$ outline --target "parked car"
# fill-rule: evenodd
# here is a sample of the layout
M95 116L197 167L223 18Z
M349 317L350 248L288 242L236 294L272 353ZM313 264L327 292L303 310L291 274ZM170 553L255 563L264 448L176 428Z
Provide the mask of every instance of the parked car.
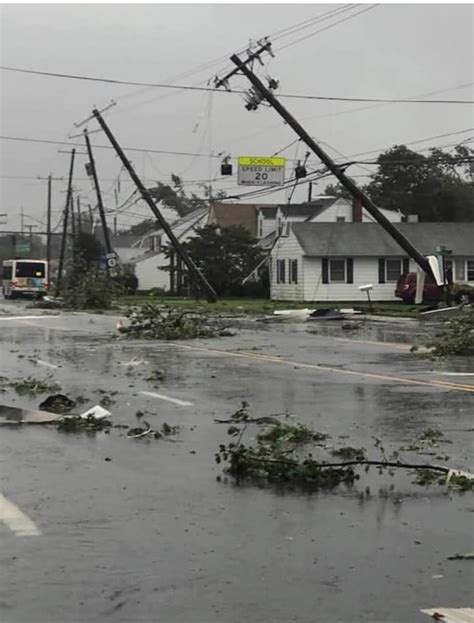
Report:
M416 292L417 273L413 272L401 274L398 280L395 291L395 296L402 299L404 302L412 304L415 302ZM443 289L436 284L432 276L427 274L425 278L425 282L423 292L423 301L432 302L438 302L443 300Z
M416 285L417 273L405 273L399 277L396 287L395 295L407 303L414 304L416 295ZM474 303L474 288L464 283L454 283L451 287L451 299L455 304L466 303ZM438 286L431 275L426 275L423 293L423 302L439 302L444 300L444 295L443 288Z

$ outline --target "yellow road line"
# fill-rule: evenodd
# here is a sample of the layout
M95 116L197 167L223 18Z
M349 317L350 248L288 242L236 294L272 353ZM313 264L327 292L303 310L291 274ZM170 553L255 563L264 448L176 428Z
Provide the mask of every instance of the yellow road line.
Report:
M175 346L190 350L205 352L218 355L249 359L257 361L272 363L277 363L282 365L328 372L362 377L411 385L422 386L435 387L439 389L447 389L471 392L474 393L474 385L467 385L434 380L430 381L426 381L398 376L380 374L334 367L318 364L311 364L294 361L270 355L244 352L226 351L186 345L182 344L172 344Z

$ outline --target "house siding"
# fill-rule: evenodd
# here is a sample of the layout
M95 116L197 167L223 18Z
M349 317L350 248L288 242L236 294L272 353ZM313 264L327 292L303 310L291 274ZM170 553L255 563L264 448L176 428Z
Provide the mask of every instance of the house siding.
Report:
M309 220L312 222L336 222L338 218L344 218L346 222L352 222L352 202L340 197L340 199L328 207L320 214ZM383 213L390 222L401 222L401 214L390 210L380 209L378 210ZM363 207L362 212L362 222L375 222L375 220Z
M373 288L370 293L371 299L381 301L399 300L394 295L396 283L392 281L382 284L378 283L378 258L370 257L353 257L353 279L354 283L350 284L342 282L324 284L322 277L322 258L304 257L304 300L317 302L328 301L367 301L367 293L359 290L359 286L373 283Z
M165 252L160 252L135 263L135 274L138 280L138 289L144 291L158 287L163 288L168 292L170 289L170 273L158 267L169 265L169 261L165 256ZM184 242L194 236L194 230L205 225L207 220L207 212L197 219L177 224L172 228L173 232L180 242ZM168 246L168 239L165 233L161 232L161 244ZM151 236L143 237L143 243Z
M300 301L304 300L304 269L302 253L302 249L292 231L288 236L280 239L276 244L271 254L270 273L270 296L272 300L293 300ZM298 284L289 284L289 260L298 260ZM277 283L277 260L285 260L285 283Z

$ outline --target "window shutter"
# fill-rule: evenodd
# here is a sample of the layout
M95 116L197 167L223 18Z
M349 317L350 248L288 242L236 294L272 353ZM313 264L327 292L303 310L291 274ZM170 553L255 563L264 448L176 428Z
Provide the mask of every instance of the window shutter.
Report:
M328 259L323 257L322 262L322 283L324 284L328 284L329 282L329 272Z
M379 277L378 275L378 280L380 284L384 284L385 282L385 260L381 257L378 262L378 271Z
M347 283L352 285L354 281L353 276L353 258L347 258L346 263L347 269L346 274L347 272Z
M409 258L403 258L403 266L402 273L405 274L409 272Z

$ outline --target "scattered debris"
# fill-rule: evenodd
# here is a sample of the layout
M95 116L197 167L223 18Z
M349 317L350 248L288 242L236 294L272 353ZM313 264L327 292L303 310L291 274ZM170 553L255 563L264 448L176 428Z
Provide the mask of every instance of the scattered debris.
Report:
M461 554L463 553L458 553L448 557L447 560L474 560L474 552L468 552L470 553Z
M45 411L26 409L4 405L0 405L0 425L25 424L45 424L52 423L58 420L61 416L53 413L49 413Z
M65 416L55 422L56 426L59 431L66 432L94 432L103 431L111 426L111 422L105 418L98 418L93 415L88 415L85 417L80 415L78 416Z
M220 330L218 334L221 337L234 337L237 335L237 331L233 330L229 328L224 328Z
M100 406L105 407L109 407L115 404L116 401L114 399L107 395L105 395L100 401Z
M277 420L256 435L256 445L247 445L242 441L249 425L259 418L251 418L248 411L248 404L244 402L231 418L232 425L227 432L235 441L220 445L215 457L217 463L227 463L225 470L238 481L243 480L266 481L271 483L290 484L312 489L336 487L341 484L351 485L361 477L355 472L355 467L364 467L367 472L371 466L378 468L380 474L385 469L391 477L397 468L413 471L417 476L416 484L428 485L436 483L443 484L461 490L474 489L474 475L453 470L445 466L407 463L400 460L398 451L394 451L387 459L380 439L375 438L375 446L382 455L382 460L367 459L365 448L354 448L349 446L331 450L331 455L343 458L341 462L314 459L312 452L299 457L297 451L303 446L327 439L324 433L315 433L303 425L282 423ZM425 436L439 438L431 432Z
M148 376L145 380L149 382L160 382L164 380L165 378L165 371L160 369L157 369L152 372L149 377Z
M99 405L96 405L80 415L80 417L84 418L93 417L96 419L104 419L109 417L112 415L111 412Z
M334 456L349 460L364 460L366 457L366 452L364 448L355 448L347 446L348 447L344 447L337 449L333 449L330 453Z
M430 616L435 620L442 621L446 623L474 623L474 608L448 608L438 607L440 608L426 609L422 609L421 612Z
M131 308L126 314L129 320L128 326L119 326L118 331L127 337L147 339L162 339L166 340L187 339L202 337L212 337L217 335L216 329L207 324L206 319L194 311L183 311L164 308L155 304L147 303L137 308Z
M62 394L54 394L45 399L39 406L39 409L47 411L58 414L64 414L68 413L76 406L76 402L70 399L66 396Z
M448 320L444 323L440 332L436 334L435 338L425 345L431 350L426 356L433 358L440 358L461 355L467 356L474 354L474 311L468 311L464 310L459 312L456 316Z
M58 392L61 388L57 383L50 381L46 381L32 377L27 377L27 378L11 382L10 384L19 395L33 395L50 392Z
M161 429L157 430L152 429L149 423L143 420L143 427L130 428L127 434L127 438L132 439L136 439L150 436L156 439L162 439L160 438L176 435L180 430L180 426L171 426L165 422L162 424Z

